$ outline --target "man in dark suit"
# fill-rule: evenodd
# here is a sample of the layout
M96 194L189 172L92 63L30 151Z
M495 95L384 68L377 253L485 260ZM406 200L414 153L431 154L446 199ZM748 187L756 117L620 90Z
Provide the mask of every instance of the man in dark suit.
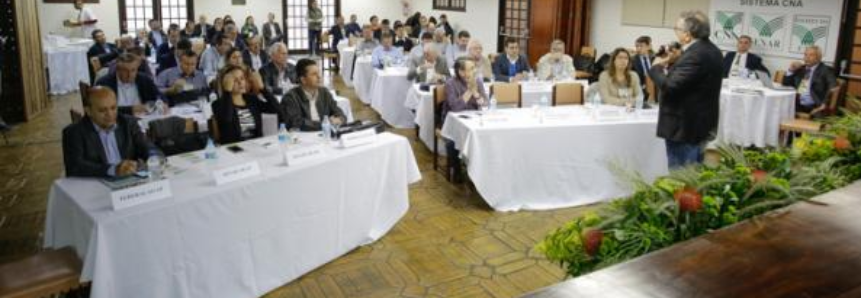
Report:
M330 49L337 49L337 45L339 44L341 40L348 38L347 28L344 22L343 16L338 16L336 19L336 24L332 26L329 30L329 34L331 38L331 42Z
M180 31L179 27L170 26L168 30L168 42L163 43L162 45L157 48L157 52L156 61L159 65L166 62L162 59L170 58L175 51L175 47L181 38Z
M373 35L374 39L378 40L376 41L381 41L382 37L383 34L387 32L392 36L394 36L395 32L391 29L390 25L390 21L387 19L383 19L378 29L374 30Z
M404 26L400 24L395 26L395 34L393 46L402 48L405 53L409 53L414 46L412 39L406 34Z
M249 37L246 42L247 46L246 50L242 52L243 60L245 65L249 66L252 70L257 71L265 65L269 63L269 57L267 53L263 50L261 45L262 41L261 37L258 34L257 36Z
M223 34L228 41L230 41L231 45L235 48L242 50L246 50L246 46L242 38L239 37L239 33L237 28L233 23L225 25Z
M708 17L700 11L692 13L684 13L675 25L675 33L684 50L680 55L672 54L667 58L662 58L654 63L650 74L661 97L657 132L657 136L665 139L669 168L675 168L690 164L702 162L704 145L714 137L718 126L719 100L722 83L722 74L716 70L721 68L722 58L720 50L709 40L710 30ZM666 64L672 65L667 69Z
M445 30L446 34L446 36L450 38L452 43L456 42L455 41L455 32L452 27L448 21L447 16L446 14L441 14L439 20L439 25L436 26Z
M104 33L101 29L97 29L92 32L92 36L94 43L87 52L88 64L96 57L101 65L106 66L118 56L120 51L117 46L111 43L108 43ZM92 67L89 67L90 79L91 83L94 80L95 74Z
M190 40L186 39L180 39L172 50L165 54L159 57L159 61L158 68L156 73L159 74L168 69L178 66L179 58L185 51L192 49L192 44Z
M761 57L755 54L749 52L752 40L748 35L743 35L738 38L737 45L737 51L727 53L723 60L724 77L734 77L739 75L742 69L746 69L752 71L762 71L769 73L768 69L763 65Z
M321 123L323 119L328 118L332 124L337 125L346 121L343 111L338 106L331 93L324 87L322 87L322 79L319 68L314 60L306 59L302 59L297 64L297 71L301 84L289 91L281 103L281 107L287 116L287 126L305 131L315 131L321 129Z
M161 95L153 79L148 76L140 74L137 71L142 59L134 54L124 53L117 60L116 72L108 74L97 81L96 85L108 87L116 94L117 103L120 113L128 115L135 115L146 113L147 109L145 104L149 102L155 102L160 99Z
M645 92L646 89L646 79L652 66L652 62L655 58L652 48L651 41L652 43L651 37L647 36L641 36L636 39L635 43L636 55L633 56L632 62L633 69L640 79L641 87ZM648 98L648 94L644 95Z
M71 124L64 129L62 138L64 162L67 177L118 177L130 175L136 172L148 155L152 147L138 125L137 120L129 116L117 114L117 102L114 92L105 87L94 87L87 91L88 100L84 102L86 114L79 122Z
M269 55L271 59L270 63L266 64L259 70L265 86L265 90L275 95L283 95L293 87L298 81L295 66L288 62L288 51L285 43L277 43L270 48Z
M206 43L209 43L212 37L209 34L212 28L212 25L207 24L207 17L204 15L200 15L199 20L195 27L193 35L200 37L204 39Z
M168 38L164 31L162 30L160 21L154 19L150 19L148 23L150 27L150 31L148 34L148 38L151 45L157 49L159 47L164 43L166 43Z
M268 13L268 21L263 25L262 32L263 37L265 46L268 47L276 42L283 41L283 37L281 25L277 22L275 22L275 15L272 13Z
M493 63L493 71L496 81L505 82L518 82L524 78L527 72L532 71L525 56L520 54L520 46L518 41L513 38L507 38L505 41L505 54L499 55Z
M346 35L348 39L351 35L352 36L358 37L362 35L362 26L357 23L357 17L354 13L350 17L350 23L349 23L345 26L346 30Z
M792 63L782 82L783 85L795 87L798 93L796 104L796 112L810 113L814 117L820 117L827 107L828 95L829 90L837 85L835 70L821 62L822 56L821 49L817 46L812 46L805 49L803 64L797 61Z

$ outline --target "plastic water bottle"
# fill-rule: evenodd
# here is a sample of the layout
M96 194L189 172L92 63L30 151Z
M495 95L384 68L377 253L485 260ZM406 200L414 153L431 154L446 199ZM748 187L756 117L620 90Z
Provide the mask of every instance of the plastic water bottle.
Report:
M542 95L542 97L540 99L540 105L541 107L545 107L549 106L549 101L546 95Z
M212 139L208 138L207 144L204 150L204 159L209 163L214 163L218 158L217 154L217 150Z
M278 141L281 148L281 149L285 149L288 144L289 144L291 140L291 136L290 136L285 124L281 122L278 132Z
M324 140L328 143L331 139L332 129L331 124L328 117L324 117L321 126Z
M165 160L164 156L158 149L153 149L149 151L149 156L147 160L147 170L149 171L150 179L156 180L161 178L163 173L163 168Z
M164 102L160 99L158 99L155 104L155 111L157 115L162 116L166 114Z
M497 108L497 100L495 96L493 95L491 95L489 105L489 110L491 111L495 111Z

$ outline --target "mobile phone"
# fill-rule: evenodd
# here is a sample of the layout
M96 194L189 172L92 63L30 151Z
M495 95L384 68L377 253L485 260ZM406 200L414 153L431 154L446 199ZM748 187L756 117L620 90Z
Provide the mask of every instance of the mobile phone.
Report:
M233 153L240 153L244 151L245 150L241 147L237 145L234 145L227 147L227 151L228 150Z

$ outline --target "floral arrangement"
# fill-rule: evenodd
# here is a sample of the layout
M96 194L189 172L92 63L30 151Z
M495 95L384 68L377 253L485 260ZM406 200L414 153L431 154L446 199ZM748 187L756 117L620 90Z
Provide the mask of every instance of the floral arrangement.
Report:
M720 161L716 164L695 166L676 170L650 184L641 179L639 175L615 170L626 180L634 185L635 193L629 197L618 199L566 224L549 234L537 247L550 260L558 263L565 268L569 276L577 276L630 259L800 201L806 201L815 196L844 186L861 177L861 150L855 145L861 145L861 114L849 114L844 117L829 119L823 132L815 135L807 134L795 139L791 148L747 150L728 145L719 146Z

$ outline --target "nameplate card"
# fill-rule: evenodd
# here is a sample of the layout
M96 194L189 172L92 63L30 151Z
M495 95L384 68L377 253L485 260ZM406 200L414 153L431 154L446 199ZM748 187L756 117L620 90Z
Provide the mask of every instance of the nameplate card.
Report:
M344 134L340 136L340 143L341 147L346 148L350 148L367 144L375 143L377 135L375 129L366 129L355 132Z
M123 209L150 202L168 198L172 196L169 180L164 179L153 182L151 182L134 186L113 191L111 193L112 206L114 211Z
M622 110L616 109L598 109L595 113L595 119L598 121L619 121L624 119L625 117Z
M638 117L643 118L657 118L659 115L659 110L657 109L642 109L637 111L637 113Z
M320 144L315 145L301 146L302 147L290 148L285 154L285 159L287 166L293 166L312 161L322 159L326 154L324 150L324 146Z
M213 175L216 185L220 185L256 176L260 175L261 171L258 162L253 161L220 169L213 172Z

